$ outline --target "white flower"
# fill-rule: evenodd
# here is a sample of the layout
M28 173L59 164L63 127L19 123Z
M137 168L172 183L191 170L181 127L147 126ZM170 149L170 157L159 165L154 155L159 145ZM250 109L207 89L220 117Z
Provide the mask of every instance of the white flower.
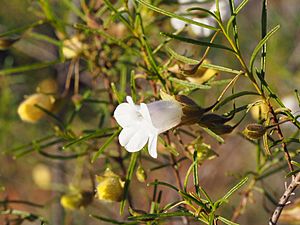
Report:
M289 109L293 115L298 115L300 113L300 109L299 104L295 96L291 95L287 96L282 99L282 101L285 106L285 107Z
M142 103L139 105L134 104L133 100L130 96L126 96L127 103L122 103L116 108L114 112L114 116L119 125L123 128L119 136L119 143L124 146L127 151L132 152L136 152L142 149L148 141L148 152L153 158L157 158L157 139L159 134L164 132L180 124L183 113L182 107L180 103L175 101L171 101L163 100L153 102L148 104Z

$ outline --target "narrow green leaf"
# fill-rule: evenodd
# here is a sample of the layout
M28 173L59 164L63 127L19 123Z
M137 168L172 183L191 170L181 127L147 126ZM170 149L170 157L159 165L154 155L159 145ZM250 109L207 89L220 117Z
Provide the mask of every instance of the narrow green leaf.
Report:
M197 148L195 152L194 150L193 158L194 162L193 165L194 163L193 170L193 179L195 190L197 195L200 196L199 182L198 171L198 151Z
M28 72L29 71L36 70L48 67L59 63L60 61L58 60L54 60L56 61L46 62L37 63L29 65L28 65L17 67L0 70L0 76L3 75L8 75L18 73Z
M108 138L100 148L94 155L91 161L91 163L94 163L97 158L98 160L98 158L110 144L114 139L120 132L121 131L119 128L118 130L114 132L111 136L111 137Z
M129 166L127 171L125 184L124 189L124 196L120 206L120 214L123 214L125 205L126 204L126 200L128 196L129 190L129 186L135 169L137 161L137 158L139 153L137 152L131 154L131 158Z
M252 95L259 95L258 93L249 91L243 91L236 93L229 96L222 101L221 101L215 106L213 110L217 110L222 106L230 102L235 99L243 96Z
M259 52L259 51L264 45L273 34L274 36L274 34L280 27L280 25L278 25L275 27L267 33L265 37L261 40L255 48L250 59L249 67L252 73L253 69L254 62L256 58L256 57Z
M47 152L43 151L39 149L38 152L40 154L45 157L52 159L61 160L69 160L76 159L83 156L87 155L87 152L85 152L74 154L65 155L57 154L51 154Z
M194 65L199 64L200 61L193 59L187 57L179 54L172 49L170 47L166 46L166 50L177 60L184 63L189 64L190 64ZM236 74L240 74L242 72L228 68L221 66L211 64L207 63L202 63L200 66L200 67L217 70L218 71L230 73Z
M238 184L237 184L224 195L221 199L219 206L229 198L238 190L248 181L248 177L243 178Z
M291 163L292 164L299 168L300 168L300 163L292 160Z
M179 212L163 213L151 214L147 214L139 216L131 216L127 218L131 220L145 221L157 219L162 218L169 218L176 217L187 216L194 217L194 215L188 212L184 212L180 211Z
M148 184L151 185L162 185L170 188L178 192L180 190L178 189L174 186L165 182L159 181L155 181Z
M61 47L63 45L62 42L50 37L46 35L34 32L28 32L28 34L29 36L38 40L44 41L50 43L59 47Z
M238 14L244 7L248 2L250 0L243 0L236 8L235 10L235 14L238 15Z
M63 0L62 2L72 11L79 17L84 21L86 21L87 18L85 14L78 9L78 7L72 2L74 1L68 0Z
M180 16L171 12L166 11L151 4L143 0L138 0L136 1L142 4L148 8L154 11L169 17L178 19L179 20L186 22L188 24L193 24L202 27L212 30L216 30L215 31L219 30L218 28L204 24L182 16Z
M33 28L40 25L44 24L45 22L44 20L41 20L37 21L31 24L27 25L11 30L1 33L0 32L0 37L4 37L18 34L19 35L25 31L31 28Z
M183 191L179 191L179 192L183 197L183 198L193 202L198 205L202 207L204 209L206 210L204 211L209 211L209 210L205 203L201 202L202 201L195 198L195 197Z
M203 46L208 46L212 48L224 49L225 50L230 51L234 53L236 52L232 49L223 45L211 43L209 42L205 42L194 39L187 38L182 36L169 33L161 32L161 34L170 38L171 38L184 42L196 45Z
M88 215L91 217L102 221L107 222L111 224L130 225L138 224L138 222L128 222L122 221L122 222L115 220L113 220L113 219L100 216L91 214L92 215Z
M212 87L209 85L205 85L201 84L193 83L189 81L181 80L177 78L173 77L169 77L169 80L173 82L181 85L185 87L193 88L202 89L209 89Z
M96 131L92 132L94 133L88 134L70 142L64 146L63 145L63 149L69 148L71 146L75 144L78 144L84 141L86 141L93 138L98 138L102 136L111 135L111 132L115 130L116 129L118 128L116 127L112 127L114 128L108 128Z
M262 39L266 36L267 32L267 0L263 0L262 14L261 19L261 37ZM265 77L266 63L267 44L268 43L264 43L263 47L262 45L261 58L261 67L260 76L264 78Z
M218 216L217 219L228 225L238 225L240 224L231 221L221 216Z
M225 142L223 138L212 131L208 128L205 127L201 127L204 131L212 137L216 139L219 143L224 143Z

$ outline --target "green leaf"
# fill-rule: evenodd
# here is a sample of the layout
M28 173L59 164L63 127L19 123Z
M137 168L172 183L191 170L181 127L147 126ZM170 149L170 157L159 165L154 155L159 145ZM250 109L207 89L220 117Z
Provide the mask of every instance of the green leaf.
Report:
M155 181L148 184L151 185L162 185L170 188L176 191L177 192L180 190L178 189L174 186L165 182L159 181Z
M235 10L234 14L232 15L231 16L228 21L226 27L226 32L228 35L230 27L236 17L243 8L248 2L250 0L243 0Z
M212 131L208 128L205 127L201 127L204 131L212 137L216 139L219 143L224 143L225 142L223 138Z
M169 218L176 217L187 216L194 217L194 215L188 212L184 212L180 211L179 212L163 213L151 214L147 214L139 216L133 216L127 217L132 220L145 221L152 220L160 218Z
M224 202L225 202L238 190L248 181L248 177L243 178L238 184L237 184L224 195L220 200L215 203L216 208L220 207Z
M205 209L205 211L209 212L210 210L206 205L206 204L202 202L203 201L197 199L193 196L183 191L179 191L179 192L182 196L185 199L193 202L198 205L204 209Z
M125 184L124 189L124 196L120 206L120 214L123 214L126 201L129 191L129 186L135 169L137 161L137 158L139 153L137 152L131 154L131 158L129 166L127 171Z
M93 138L97 138L109 135L111 135L111 132L118 128L116 127L112 127L114 128L107 128L100 130L94 132L90 134L88 134L70 142L64 146L63 145L63 149L69 148L70 146L81 143L82 142L86 141Z
M198 151L196 150L193 155L194 164L193 169L193 179L194 185L196 192L197 195L200 196L199 182L198 171Z
M215 106L213 110L218 110L220 107L237 98L248 95L259 95L258 93L249 91L243 91L236 93L229 96L222 101L221 101Z
M297 167L300 168L300 163L292 160L291 163L292 164Z
M184 63L189 64L196 65L200 63L200 61L193 59L187 57L179 54L170 48L171 47L166 46L166 50L177 60ZM213 69L218 71L230 73L236 74L240 74L241 72L239 71L224 67L223 66L215 65L207 63L203 63L199 66L201 67L209 69Z
M266 36L267 32L267 0L263 0L262 14L261 19L261 35L262 39ZM268 43L266 43L262 46L261 57L261 67L260 76L264 78L265 77L266 63L267 44Z
M58 60L54 60L56 61L46 62L37 63L29 65L28 65L17 67L0 70L0 76L3 75L8 75L18 73L28 72L29 71L36 70L48 67L59 63L60 61Z
M219 30L218 28L204 24L182 16L177 15L171 12L166 11L151 4L143 0L135 0L138 2L142 4L148 8L154 11L169 17L178 19L179 20L186 22L188 24L193 24L202 27L212 30L216 30L215 31Z
M264 45L272 35L274 35L276 31L280 28L280 25L278 25L275 27L267 33L265 37L258 43L254 50L250 59L249 67L251 72L253 71L253 68L254 62L258 53L259 53L259 51Z
M98 158L110 144L114 139L120 132L121 130L119 129L113 133L105 142L100 148L94 155L91 161L91 163L94 163L97 158L98 160Z
M210 85L206 85L193 83L189 81L181 80L177 78L173 77L169 77L169 80L173 82L181 85L185 87L191 88L204 89L210 89L211 87Z
M100 216L91 214L92 215L88 215L91 217L102 221L107 222L111 224L130 225L138 224L138 222L128 222L122 221L122 222L115 220L113 220L113 219Z
M238 225L240 224L231 221L221 216L218 216L217 219L228 225Z
M27 30L43 24L46 22L44 20L40 20L38 21L37 21L31 24L20 27L12 30L1 33L0 34L0 38L3 37L15 35L17 35L15 34L19 35L25 31Z
M234 53L236 52L232 49L223 45L211 43L209 42L205 42L194 39L187 38L182 36L169 33L161 32L161 34L170 38L171 38L184 42L196 45L203 46L208 46L214 48L223 49Z

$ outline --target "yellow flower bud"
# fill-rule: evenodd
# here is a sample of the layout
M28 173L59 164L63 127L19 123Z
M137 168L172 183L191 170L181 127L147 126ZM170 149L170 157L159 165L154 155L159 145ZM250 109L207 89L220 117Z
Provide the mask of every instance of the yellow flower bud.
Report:
M244 129L243 133L246 137L253 140L258 139L264 135L267 129L266 128L266 127L260 124L250 124Z
M268 118L267 117L268 111L269 113L269 109L268 105L261 101L262 102L260 102L252 107L251 106L250 112L252 116L255 120L264 119Z
M87 48L87 45L81 42L81 41L78 35L76 35L68 39L64 40L63 42L63 46L62 51L65 58L69 59L74 58L81 54L82 51Z
M44 115L45 117L45 112L41 109L36 106L37 105L49 111L53 109L54 102L54 98L51 96L46 95L38 93L36 94L31 95L20 104L18 108L18 113L20 117L23 121L34 123L41 119Z
M119 176L114 173L109 169L106 169L106 170L103 176L96 176L96 179L98 183L96 190L97 191L96 196L99 200L109 201L113 201L117 202L122 200L124 192L124 183Z
M136 176L138 181L142 182L142 183L146 181L147 177L146 171L140 166L139 165L136 171Z
M32 175L33 180L35 184L39 187L43 189L47 189L50 187L51 181L51 174L50 170L46 165L42 164L38 164L33 168Z
M197 154L198 161L200 164L207 160L211 160L217 157L218 155L217 153L212 150L210 145L203 143L202 139L200 138L196 138L192 143L187 146L188 154L189 152L188 156L191 160L193 157L193 155L196 150Z
M62 196L60 202L63 207L64 208L68 210L73 210L83 208L90 204L92 202L93 198L93 193L91 192L83 191L81 192L75 192L66 194Z
M36 90L38 93L49 94L56 94L58 90L58 85L56 81L54 79L50 78L49 79L45 79L40 82L37 87Z

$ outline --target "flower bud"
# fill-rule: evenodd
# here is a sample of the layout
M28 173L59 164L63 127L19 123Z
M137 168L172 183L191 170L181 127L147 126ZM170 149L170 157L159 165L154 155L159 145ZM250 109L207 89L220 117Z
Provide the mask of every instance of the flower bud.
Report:
M98 184L96 188L96 197L100 200L108 201L113 202L118 202L122 200L124 192L124 183L118 175L114 173L108 168L107 168L103 176L96 176L96 180Z
M87 45L81 42L81 41L78 35L75 35L69 39L64 40L63 42L63 46L62 51L65 58L69 59L74 58L81 54L82 51L87 48Z
M45 116L45 112L41 109L36 106L37 105L41 107L46 110L51 111L53 108L55 99L51 96L39 93L31 95L20 104L18 108L18 113L20 117L23 121L34 123L41 119L41 118Z
M210 145L203 143L201 138L196 138L192 143L187 146L187 149L189 153L189 158L193 159L193 155L196 150L197 154L197 157L198 161L200 164L204 162L205 160L209 160L213 159L218 156L218 154L212 150Z
M36 90L38 93L49 94L56 94L58 90L58 86L57 82L53 79L51 78L47 78L49 79L45 79L40 82L37 87Z
M136 171L136 176L138 180L138 181L142 182L142 183L146 181L147 177L146 171L142 168L144 167L138 166L137 170Z
M264 135L267 129L266 128L266 127L260 124L250 124L244 129L243 133L246 137L253 140L258 139Z
M33 168L32 175L33 180L35 184L39 187L43 189L47 189L50 187L51 183L51 172L49 168L46 165L42 164L38 164Z
M269 108L267 104L262 101L260 102L252 107L251 106L250 112L252 116L255 120L264 119L266 119L269 111Z
M79 192L69 193L62 196L60 202L63 207L64 208L68 210L74 210L86 207L88 205L92 202L93 198L93 194L92 192L82 191L83 192Z

